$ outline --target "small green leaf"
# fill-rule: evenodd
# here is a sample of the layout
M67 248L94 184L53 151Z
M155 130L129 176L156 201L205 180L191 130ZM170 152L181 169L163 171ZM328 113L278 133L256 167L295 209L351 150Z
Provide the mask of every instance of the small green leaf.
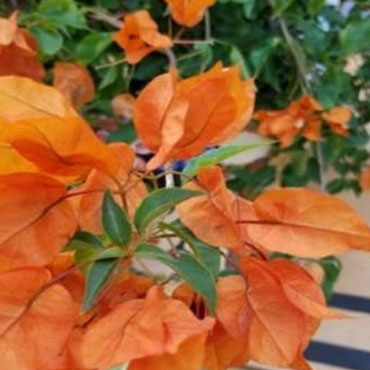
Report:
M254 17L254 11L256 7L257 3L257 0L244 0L243 5L243 10L244 14L247 19L253 19Z
M52 29L41 28L37 27L32 27L30 30L37 40L41 50L43 54L50 56L55 54L62 48L63 44L63 38L60 33Z
M111 258L109 259L104 259L98 260L94 262L89 270L87 278L85 294L83 302L83 310L88 311L92 306L97 297L117 266L119 259L115 258Z
M361 20L355 21L348 24L340 33L341 49L344 54L348 54L362 51L369 48L370 32L370 18L366 18Z
M209 150L189 161L185 167L183 173L188 176L194 176L198 174L199 170L203 167L208 166L215 165L225 160L249 150L252 150L264 146L268 146L272 144L272 141L268 140L261 140L257 142L244 145L223 146L219 148Z
M156 219L159 216L168 211L173 207L179 203L193 197L203 194L200 192L177 188L170 188L168 189L160 189L153 192L148 195L142 202L135 213L134 222L139 232L142 234L152 221Z
M217 301L216 281L212 273L205 265L192 255L188 253L181 253L179 258L174 258L155 245L145 244L141 244L136 249L135 254L141 257L159 261L174 269L177 274L192 286L194 290L202 296L208 304L210 311L214 314Z
M99 85L99 89L103 89L108 86L115 82L118 76L120 70L118 66L114 66L112 67L107 69L106 74L105 72L104 76Z
M118 128L116 131L112 132L108 135L107 142L124 142L128 144L130 144L137 139L137 134L135 130L134 125L131 123L127 124L125 124Z
M104 229L112 241L116 244L123 246L127 245L130 241L132 232L130 223L125 213L119 206L115 201L109 191L106 191L103 202L102 222Z
M340 260L334 256L330 256L319 260L320 265L324 269L325 273L325 277L322 286L326 298L330 303L330 298L332 295L336 281L337 281L339 276L342 269L342 265Z
M251 74L248 67L243 55L239 49L239 48L233 45L232 45L229 57L232 64L235 64L239 66L241 73L243 78L248 78L252 75Z
M88 232L84 231L78 231L73 237L63 250L64 251L72 251L91 246L100 251L104 249L104 246L98 238L94 235Z
M307 5L309 14L313 17L317 15L322 9L325 6L326 0L308 0Z
M279 16L293 4L296 0L275 0L274 3L274 17Z
M220 251L217 247L213 247L199 240L192 234L190 230L185 227L182 223L178 220L170 224L162 223L161 228L169 230L173 232L191 248L195 255L204 265L208 267L213 274L216 279L220 269L220 264L221 258Z
M75 1L71 0L42 0L38 6L37 10L39 14L42 18L51 22L57 27L66 26L78 29L82 29L86 28L86 21L83 13L78 7Z
M112 42L111 33L103 32L99 33L95 32L97 33L92 33L88 35L79 42L76 49L77 56L80 61L85 64L89 64L103 52Z

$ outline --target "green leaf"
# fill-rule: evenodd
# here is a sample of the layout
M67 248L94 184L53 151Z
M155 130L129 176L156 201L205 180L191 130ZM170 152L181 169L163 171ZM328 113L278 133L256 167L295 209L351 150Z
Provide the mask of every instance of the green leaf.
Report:
M132 233L131 226L129 221L125 213L115 201L109 191L106 191L103 202L102 222L104 229L112 241L120 246L125 246L130 242Z
M66 251L72 251L91 246L98 250L103 250L104 248L103 244L100 241L96 236L88 232L82 231L78 231L73 237L63 250Z
M95 59L112 43L111 33L103 32L99 32L101 33L95 32L97 33L92 33L88 35L79 42L76 48L76 53L78 58L82 63L87 64L91 63Z
M274 15L275 17L280 15L292 5L296 0L275 0L274 3Z
M214 277L210 270L201 262L197 258L190 254L186 253L181 253L179 258L174 258L155 245L145 244L140 244L134 254L144 258L153 259L162 262L176 271L178 275L191 285L195 291L203 297L207 303L212 313L214 313L217 301L216 282Z
M235 64L239 66L241 73L243 78L248 78L252 75L251 74L245 60L243 55L239 49L238 47L233 45L231 49L229 57L230 57L230 61L233 65Z
M269 57L277 46L280 44L281 39L277 37L273 37L262 42L256 47L252 50L249 57L250 61L254 68L254 75L258 76L263 69Z
M32 27L30 30L37 40L41 50L43 54L50 56L55 54L62 48L63 44L63 38L60 33L52 29L41 28L37 27Z
M107 68L107 70L104 76L99 85L99 89L102 89L114 83L116 80L118 76L119 72L119 68L118 66L114 66L110 68Z
M331 257L327 257L320 260L319 262L321 266L325 272L325 277L322 286L327 301L330 301L330 296L331 298L334 288L334 286L339 276L342 269L342 265L340 260L336 257L332 256Z
M153 192L148 195L142 202L136 211L134 219L134 222L140 234L142 234L152 221L156 219L159 216L168 211L173 207L179 203L193 197L203 194L200 192L177 188L170 188L168 189L160 189Z
M179 220L178 220L170 224L165 223L161 224L161 228L169 230L173 232L183 241L189 246L199 260L207 266L216 279L219 273L221 258L220 250L216 247L211 246L199 240L193 235L191 231L184 226Z
M134 126L131 122L128 124L123 125L115 131L109 134L107 140L107 142L124 142L128 144L130 144L134 141L136 140L137 136Z
M268 140L260 140L260 141L253 143L242 145L224 146L214 149L209 150L189 161L185 167L183 173L188 176L194 176L198 174L199 170L203 167L208 166L215 165L225 160L249 150L252 150L260 147L272 145L272 141Z
M309 14L313 17L317 15L322 9L325 5L326 4L326 0L308 0L307 5Z
M38 12L41 17L53 23L56 27L65 26L78 29L84 29L87 27L85 18L83 13L78 7L74 0L42 0L38 6Z
M85 294L83 302L83 311L88 311L92 306L98 295L107 282L114 271L118 263L119 259L117 258L111 258L109 259L104 259L98 260L94 262L89 270L87 278Z
M341 49L344 54L348 54L361 51L369 48L370 32L370 18L366 18L361 20L355 21L348 24L340 33Z
M249 19L249 20L254 18L254 11L256 7L257 3L257 0L244 0L243 5L243 11L246 18Z

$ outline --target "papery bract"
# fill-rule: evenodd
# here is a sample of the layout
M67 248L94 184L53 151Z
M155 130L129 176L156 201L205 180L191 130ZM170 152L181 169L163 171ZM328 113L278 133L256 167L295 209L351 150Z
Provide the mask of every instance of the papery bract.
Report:
M165 0L169 5L171 10L171 14L174 20L179 24L188 27L193 27L202 20L208 8L215 4L216 0Z
M115 199L120 205L128 211L129 216L133 216L134 212L141 201L146 195L147 191L144 183L137 178L132 172L133 163L135 158L134 151L125 144L110 144L109 148L116 156L120 164L119 170L114 175L115 181L103 173L97 170L93 170L89 175L85 183L81 187L76 188L75 192L85 194L76 198L74 202L77 211L79 223L82 229L99 234L103 231L101 223L102 207L103 199L105 191L109 189L112 192Z
M8 19L0 17L0 76L15 75L28 77L38 81L43 80L45 73L45 71L42 65L37 59L37 55L38 47L35 38L27 31L18 27L17 22L17 14L15 11Z
M143 58L147 55L156 50L169 48L172 46L172 42L170 38L159 33L157 24L155 22L151 17L148 11L144 10L140 10L125 16L123 25L121 30L115 33L114 34L114 39L125 51L127 62L134 64L138 63Z
M82 358L86 367L109 367L124 362L156 355L174 354L179 350L179 346L187 339L195 335L208 332L213 327L213 319L209 318L201 321L196 318L183 302L165 297L160 287L154 287L149 291L146 300L141 299L131 300L118 306L108 314L91 325L87 331L82 344Z
M233 193L226 188L225 180L222 171L219 167L213 166L202 168L199 172L197 180L186 185L188 189L203 191L206 190L207 194L186 201L179 204L176 209L182 222L201 240L209 244L214 246L230 248L236 251L243 249L248 236L244 234L244 227L236 222L242 217L247 217L254 220L254 213L252 203L244 199L236 197Z
M109 150L105 144L98 139L85 121L79 117L65 97L57 90L21 77L1 77L0 82L0 116L1 122L0 140L9 144L22 156L36 165L43 171L60 176L68 176L78 178L85 177L92 168L96 168L108 174L114 174L118 169L119 163L115 155Z
M0 345L1 369L33 370L48 369L53 367L56 360L62 350L75 322L76 308L69 294L62 286L58 285L42 288L50 281L50 274L44 269L21 268L0 274L0 284L2 288L0 295Z
M352 248L355 249L370 250L370 229L365 223L348 205L332 196L310 189L285 188L269 190L256 199L253 204L257 219L249 219L242 216L242 222L250 239L267 250L285 253L302 257L317 258L339 253Z
M251 117L254 107L255 92L253 80L241 81L237 67L224 68L220 63L207 72L187 79L177 81L177 73L173 70L169 73L157 77L145 87L136 101L134 115L134 122L139 135L144 142L156 155L148 164L148 170L151 170L170 160L186 159L198 154L208 146L221 143L230 139L243 129Z
M12 267L26 265L46 265L53 260L74 233L76 228L76 221L72 207L64 198L67 192L64 186L52 178L37 174L20 174L0 175L0 221L1 225L0 236L0 264L4 269L6 265Z
M54 65L54 75L53 84L64 96L70 100L74 107L78 107L87 103L94 99L95 95L95 89L94 82L88 70L83 66L76 63L65 63L59 62Z

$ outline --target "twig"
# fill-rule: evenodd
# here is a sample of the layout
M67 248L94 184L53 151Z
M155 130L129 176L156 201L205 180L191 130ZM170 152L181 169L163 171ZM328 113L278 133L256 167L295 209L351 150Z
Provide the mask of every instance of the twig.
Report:
M124 57L123 59L115 60L115 61L100 65L96 66L95 69L98 70L107 68L112 67L117 65L122 64L126 62L126 60Z
M167 58L169 63L169 67L172 68L176 68L177 64L176 56L175 56L174 52L170 49L160 49L159 51L164 54L165 54Z

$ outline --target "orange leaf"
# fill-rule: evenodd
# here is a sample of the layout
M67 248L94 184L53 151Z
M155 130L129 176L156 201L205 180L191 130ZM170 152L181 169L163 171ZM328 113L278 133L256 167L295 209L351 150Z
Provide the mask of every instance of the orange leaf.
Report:
M20 174L0 175L0 191L2 195L0 201L0 222L2 226L0 233L0 259L2 268L26 265L45 265L51 262L74 233L76 228L74 213L68 202L63 199L66 194L65 187L57 181L45 176L37 174Z
M172 42L170 38L159 33L157 24L155 22L151 17L148 11L144 10L140 10L125 16L123 25L121 30L113 34L114 39L118 44L121 47L125 50L127 62L134 64L138 63L143 58L147 55L156 50L169 48L172 47Z
M129 370L202 370L202 368L204 358L206 334L202 334L191 337L183 342L179 347L177 352L174 354L167 354L160 356L151 356L138 360L133 360L129 367Z
M286 109L269 111L261 110L256 112L255 117L261 123L257 130L261 135L270 136L276 136L280 141L282 148L288 147L292 144L296 136L302 131L302 133L307 139L316 141L320 139L321 135L320 136L321 121L317 115L318 112L322 110L321 106L311 95L304 95L299 99L290 103Z
M67 100L57 90L21 77L2 77L0 81L0 117L2 121L0 139L10 144L25 158L34 163L45 172L61 176L73 176L77 178L85 176L91 168L96 168L108 174L113 174L117 172L119 165L117 158L95 135L86 122L81 119L73 109Z
M255 200L254 207L258 220L249 220L245 217L240 218L245 222L246 231L252 241L270 251L276 251L302 257L317 258L339 253L351 248L369 250L370 246L370 229L360 217L345 203L331 196L309 189L286 188L282 189L269 190Z
M365 166L367 167L364 167L360 175L359 184L360 182L361 188L364 192L365 191L370 189L370 168L369 166Z
M192 1L184 0L165 0L169 5L171 10L171 14L174 20L179 24L188 27L193 27L203 19L205 13L208 8L215 4L216 0L190 0Z
M247 286L243 277L239 276L230 276L228 277L220 278L217 283L218 301L216 312L217 318L227 332L233 337L240 340L246 337L250 312L250 308L248 307L247 294Z
M94 82L88 70L84 66L74 63L67 63L57 62L54 67L54 76L53 85L66 97L70 100L75 107L79 107L93 100L95 96L95 89Z
M32 370L48 369L52 367L63 348L68 336L72 329L76 313L75 307L67 291L61 285L55 285L48 288L42 289L50 278L48 272L43 269L22 268L0 274L1 291L0 296L0 347L1 365L3 369Z
M242 81L237 67L223 68L221 64L217 64L213 69L200 75L183 80L178 81L175 71L157 77L145 87L136 101L134 113L134 121L139 135L148 147L157 154L148 164L148 170L152 170L169 160L186 159L198 154L207 146L221 143L230 139L243 129L251 117L254 106L254 80Z
M114 111L115 115L124 118L128 120L132 119L134 107L135 99L131 94L127 93L123 94L120 94L114 97L111 103L113 111Z
M325 298L321 288L304 269L295 263L288 260L281 259L268 262L266 266L271 272L281 283L284 293L289 301L305 314L318 319L336 319L346 317L344 314L330 310L326 305Z
M352 116L352 113L350 109L345 107L336 107L327 112L322 114L323 119L327 122L333 131L337 134L345 137L348 133L348 128L347 126Z
M149 356L169 354L174 354L178 351L181 344L187 339L195 335L208 332L213 327L213 319L207 318L202 321L197 319L183 302L165 297L161 287L155 286L149 291L146 300L138 299L128 301L117 306L114 310L95 322L88 328L81 347L82 358L86 367L107 367Z
M187 184L188 189L198 190L202 191L207 190L208 194L188 200L179 204L176 209L182 222L201 240L209 244L214 246L230 248L234 250L239 250L244 247L244 242L247 241L247 236L243 232L245 228L235 221L244 218L252 219L254 217L253 212L252 204L246 200L237 197L230 191L226 187L225 181L221 169L215 166L201 168L197 181Z
M267 364L277 366L289 366L295 359L302 347L305 331L305 316L286 298L281 286L261 265L251 258L243 258L241 264L243 273L247 281L248 291L248 301L252 310L253 314L250 318L248 347L251 359Z
M45 73L45 71L42 65L37 59L37 43L34 37L25 30L18 28L17 23L17 14L15 11L8 19L4 18L0 18L0 76L11 75L15 75L28 77L38 81L43 80Z
M109 146L109 150L111 150L120 162L121 165L119 170L115 175L115 181L97 170L92 171L83 185L75 190L77 193L82 192L87 193L79 197L75 197L74 202L77 210L79 226L83 229L97 234L101 234L103 230L101 223L102 205L104 194L107 189L112 191L115 199L119 204L128 210L129 216L133 216L135 210L147 193L146 186L135 175L131 173L134 160L134 151L125 144L114 144ZM122 199L125 199L124 205Z
M236 339L229 334L218 321L207 340L206 346L205 359L203 366L204 370L226 370L233 366L237 367L245 365L249 359L247 343L240 338Z

